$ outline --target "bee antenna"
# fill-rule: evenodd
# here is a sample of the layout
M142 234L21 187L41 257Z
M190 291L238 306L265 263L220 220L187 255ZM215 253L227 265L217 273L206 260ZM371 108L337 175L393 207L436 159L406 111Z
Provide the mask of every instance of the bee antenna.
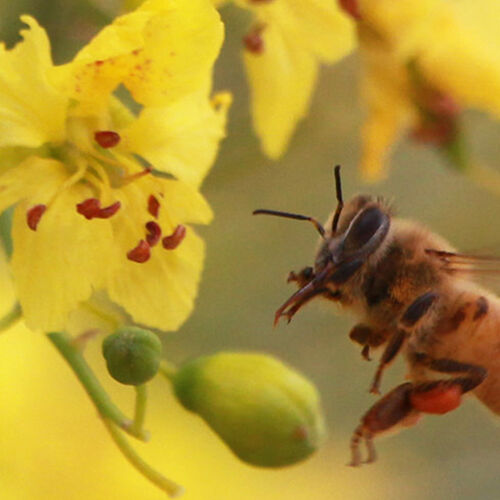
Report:
M341 165L336 165L334 169L337 205L334 216L332 222L332 234L335 234L337 232L337 228L340 216L344 205L343 201L341 181L340 173Z
M308 216L297 214L272 210L262 209L258 209L253 211L253 215L263 214L277 216L291 219L302 220L310 221L314 226L321 236L324 238L325 232L324 228L315 218Z

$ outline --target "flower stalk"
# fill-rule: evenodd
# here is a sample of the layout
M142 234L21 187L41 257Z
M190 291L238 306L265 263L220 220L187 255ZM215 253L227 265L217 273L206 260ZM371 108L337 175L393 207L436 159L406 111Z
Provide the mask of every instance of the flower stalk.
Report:
M112 402L109 396L100 383L90 367L85 360L78 347L74 345L72 337L69 334L60 332L51 332L46 335L64 358L82 385L96 407L99 413L104 419L108 419L120 428L132 436L143 441L147 441L149 437L148 433L141 428L137 428L132 420L124 415L120 409Z
M104 418L103 422L111 437L122 453L132 466L150 481L157 486L171 497L176 497L182 495L184 491L183 487L167 478L147 464L137 453L131 446L124 435L118 430L113 422L108 419Z

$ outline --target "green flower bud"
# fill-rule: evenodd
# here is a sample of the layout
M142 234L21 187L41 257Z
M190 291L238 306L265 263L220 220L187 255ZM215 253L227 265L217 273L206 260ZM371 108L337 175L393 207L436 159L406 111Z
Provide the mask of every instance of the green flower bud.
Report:
M201 357L182 366L174 377L174 387L177 397L185 407L201 416L206 422L225 442L240 459L251 464L267 467L285 466L303 460L318 448L324 435L324 423L317 391L313 385L302 376L274 358L262 354L220 353L212 356Z
M146 382L156 375L158 371L161 358L162 345L157 335L150 331L136 327L127 326L120 328L114 333L106 337L102 345L102 352L107 364L108 371L113 378L119 382L129 385L139 385Z

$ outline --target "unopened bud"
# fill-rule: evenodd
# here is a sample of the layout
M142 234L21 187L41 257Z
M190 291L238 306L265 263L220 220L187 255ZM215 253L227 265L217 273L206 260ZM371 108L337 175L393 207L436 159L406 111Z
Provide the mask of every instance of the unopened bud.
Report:
M273 357L262 354L221 353L199 358L182 366L177 373L174 380L175 393L185 407L201 416L206 422L224 441L239 458L246 462L263 467L276 467L288 465L305 459L320 446L324 433L324 423L318 394L314 386L305 378Z
M102 352L107 364L108 371L113 378L119 382L129 385L139 385L146 382L155 376L158 371L161 358L162 345L157 335L150 331L136 327L128 326L119 328L116 332L106 337L102 345Z

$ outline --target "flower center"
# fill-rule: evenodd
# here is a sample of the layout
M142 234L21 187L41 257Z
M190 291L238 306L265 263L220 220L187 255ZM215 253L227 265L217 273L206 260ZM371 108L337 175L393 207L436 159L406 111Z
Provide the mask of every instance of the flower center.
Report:
M121 138L118 132L111 130L95 130L89 135L89 124L83 119L70 120L68 126L68 139L65 144L53 149L53 155L68 168L68 177L57 190L47 204L40 204L30 207L27 212L27 225L31 230L36 231L43 215L61 193L81 181L96 191L97 196L87 198L76 204L75 210L87 220L112 218L122 207L119 200L104 204L101 199L112 200L114 196L113 189L118 189L140 179L146 175L152 175L152 167L142 168L136 158L128 153L113 150L120 142ZM149 220L141 230L143 236L135 247L125 252L127 258L133 262L144 263L150 259L152 247L156 246L162 236L162 229L157 221ZM170 235L163 238L162 243L163 249L174 250L185 238L186 228L179 224ZM160 200L153 194L149 194L144 211L155 219L158 219L161 206Z

